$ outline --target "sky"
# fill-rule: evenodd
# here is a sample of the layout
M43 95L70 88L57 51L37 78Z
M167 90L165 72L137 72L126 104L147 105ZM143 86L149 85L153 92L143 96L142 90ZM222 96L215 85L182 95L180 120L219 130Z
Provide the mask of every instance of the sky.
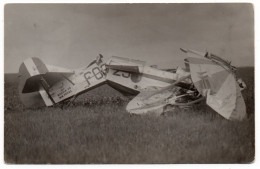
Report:
M253 6L247 3L241 4L210 4L6 4L4 10L4 73L18 73L21 62L29 57L39 57L44 63L72 69L82 67L87 65L101 53L104 57L117 56L126 57L146 61L148 65L158 65L159 68L175 68L178 66L184 67L183 59L186 55L179 48L186 48L204 52L208 51L215 54L232 61L233 66L254 66L254 13Z

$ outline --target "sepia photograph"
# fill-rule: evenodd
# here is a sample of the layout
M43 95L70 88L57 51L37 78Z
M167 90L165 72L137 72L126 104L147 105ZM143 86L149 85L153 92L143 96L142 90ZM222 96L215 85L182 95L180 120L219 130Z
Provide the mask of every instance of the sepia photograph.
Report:
M4 154L4 164L253 164L255 159L255 82L254 5L250 3L61 3L7 3L4 7Z

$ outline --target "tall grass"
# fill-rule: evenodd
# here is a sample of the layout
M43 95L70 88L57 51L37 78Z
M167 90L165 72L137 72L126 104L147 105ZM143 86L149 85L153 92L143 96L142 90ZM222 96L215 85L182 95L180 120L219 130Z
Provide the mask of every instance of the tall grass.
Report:
M125 110L125 106L129 100L107 86L101 87L79 97L74 104L62 110L56 107L33 109L26 109L20 102L17 93L17 79L11 80L6 75L5 92L4 156L7 163L51 163L55 164L60 163L96 163L100 164L113 163L191 163L247 163L253 161L255 149L254 142L254 77L252 69L246 69L241 69L239 73L247 84L248 88L243 94L247 105L248 118L241 122L234 122L224 119L208 107L203 104L197 106L191 109L185 109L177 108L160 117L150 116L130 116Z

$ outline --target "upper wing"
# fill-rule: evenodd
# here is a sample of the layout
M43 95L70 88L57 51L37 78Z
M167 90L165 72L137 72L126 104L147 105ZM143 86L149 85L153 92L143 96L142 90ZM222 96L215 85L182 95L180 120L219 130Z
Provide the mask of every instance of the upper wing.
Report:
M113 69L127 72L136 73L142 73L143 69L144 65L145 67L145 63L146 62L137 60L125 58L121 57L113 56L106 62L106 67L110 69Z
M195 86L199 92L203 95L207 97L207 104L217 112L221 115L227 119L231 119L242 120L246 115L246 109L244 101L241 93L238 87L234 73L232 70L233 67L228 65L226 62L219 60L215 60L210 57L207 58L205 54L198 57L194 57L193 51L187 51L189 58L187 58L189 65L191 74L191 78Z
M217 93L213 94L211 94L209 90L207 93L207 98L206 103L213 109L221 115L227 119L234 120L243 120L246 116L246 106L239 87L237 83L232 75L229 75L223 83L223 84Z

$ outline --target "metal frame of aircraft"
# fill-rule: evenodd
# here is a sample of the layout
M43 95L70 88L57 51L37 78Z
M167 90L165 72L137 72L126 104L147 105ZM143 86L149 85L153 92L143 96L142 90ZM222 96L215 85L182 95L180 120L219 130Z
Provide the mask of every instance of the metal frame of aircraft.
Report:
M58 105L62 103L70 103L79 95L90 90L106 83L115 89L126 95L136 95L136 97L129 102L126 108L127 112L134 114L149 114L151 113L159 115L166 111L168 106L188 106L206 100L206 104L226 119L233 120L243 120L246 116L246 107L241 92L246 86L244 82L236 77L236 69L229 61L208 52L200 52L184 49L180 49L188 55L184 60L185 68L178 67L174 72L163 70L147 65L142 61L119 57L112 56L105 62L102 55L100 55L88 65L79 69L71 70L44 64L39 58L27 58L21 65L19 69L19 93L22 103L27 107L34 107Z

